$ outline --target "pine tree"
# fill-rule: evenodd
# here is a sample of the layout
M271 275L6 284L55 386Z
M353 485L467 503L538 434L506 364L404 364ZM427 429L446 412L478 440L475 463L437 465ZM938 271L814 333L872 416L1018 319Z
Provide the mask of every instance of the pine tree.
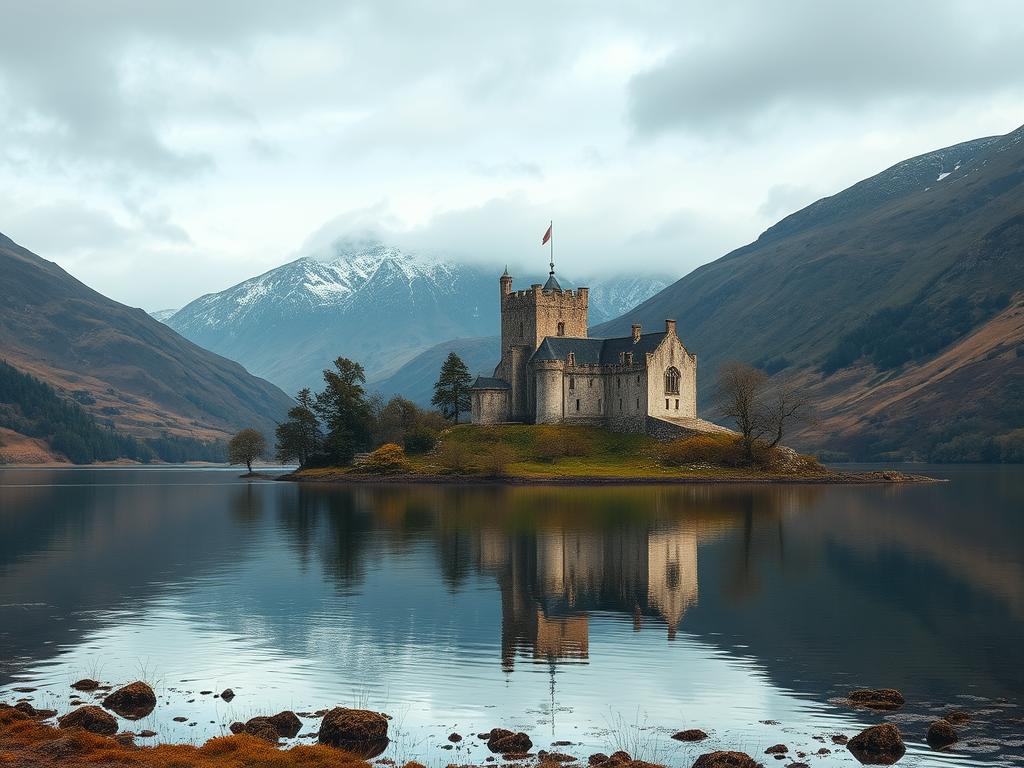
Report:
M326 427L324 442L325 452L333 463L341 465L350 464L357 451L368 447L372 429L372 415L363 385L365 381L364 369L360 364L346 358L340 357L334 361L335 370L324 370L325 389L316 395L313 408Z
M469 389L472 383L472 379L464 362L455 352L450 352L440 370L439 378L434 387L434 394L431 402L440 409L443 416L447 419L453 419L458 424L459 414L470 409L470 396Z
M301 468L308 464L310 457L322 450L323 436L319 420L315 412L315 400L308 388L304 388L297 394L297 404L288 411L288 420L278 425L276 431L277 459L283 462L298 460Z

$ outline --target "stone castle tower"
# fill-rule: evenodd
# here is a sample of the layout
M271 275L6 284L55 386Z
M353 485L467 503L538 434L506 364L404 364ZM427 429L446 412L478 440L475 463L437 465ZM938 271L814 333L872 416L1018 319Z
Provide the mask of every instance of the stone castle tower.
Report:
M527 363L546 337L565 337L586 338L588 331L588 288L563 291L551 270L546 284L532 284L529 290L512 291L512 278L506 269L500 280L501 337L501 361L495 372L495 376L509 383L509 421L532 421L537 397L536 388L545 386L543 380L536 382L536 387L532 386ZM557 389L561 390L561 374L558 373Z
M696 417L696 356L686 350L677 335L676 320L666 319L663 330L645 333L637 323L628 337L597 339L588 336L588 289L563 290L555 276L553 263L547 282L516 291L507 269L499 278L501 322L501 359L491 376L479 376L470 389L472 421L477 424L496 424L505 422L592 425L625 432L640 432L667 437L687 433L726 430Z

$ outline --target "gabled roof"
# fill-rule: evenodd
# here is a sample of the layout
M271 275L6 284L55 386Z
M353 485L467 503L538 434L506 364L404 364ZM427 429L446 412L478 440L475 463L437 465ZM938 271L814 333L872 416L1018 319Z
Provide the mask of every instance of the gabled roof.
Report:
M542 290L546 292L553 291L560 291L562 290L559 283L555 277L554 273L551 272L548 279L544 285Z
M666 332L641 334L639 341L634 342L631 336L605 339L562 337L546 337L531 357L530 361L560 360L566 361L570 352L574 353L577 365L614 365L620 363L620 353L633 352L635 364L643 362L645 353L653 353L665 338Z
M477 378L471 386L471 389L510 389L511 387L509 383L504 380L498 378L478 376Z

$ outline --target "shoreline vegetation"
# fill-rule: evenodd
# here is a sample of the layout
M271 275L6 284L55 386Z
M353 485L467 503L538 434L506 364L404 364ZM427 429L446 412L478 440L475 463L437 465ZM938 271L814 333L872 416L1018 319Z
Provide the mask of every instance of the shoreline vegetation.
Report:
M311 712L283 711L273 715L259 715L225 726L225 735L212 738L201 745L166 743L144 746L136 742L158 736L153 730L125 730L120 718L130 724L155 712L159 697L148 684L137 680L116 690L89 678L71 685L76 690L95 695L95 704L75 694L68 712L36 709L25 697L14 705L0 702L0 764L42 768L54 766L112 766L220 768L368 767L372 764L408 768L423 768L423 764L403 757L378 759L390 745L388 714L364 709L337 707ZM692 744L699 756L684 758L694 768L762 768L767 758L798 760L827 755L836 750L849 750L860 763L892 765L907 751L900 728L884 719L852 735L834 732L800 737L792 749L784 743L773 744L755 757L737 750L700 748L709 735L700 728L693 727L656 737ZM663 768L623 750L623 744L613 743L609 753L569 754L564 751L580 746L569 741L553 741L550 751L536 748L529 734L497 727L482 733L450 733L447 750L464 741L488 748L489 757L465 765L503 764L603 768ZM946 707L921 735L933 750L945 750L959 742L958 729L973 718L969 712ZM894 689L858 689L835 703L881 715L903 707L904 695ZM281 749L281 741L297 738L317 739L315 744L293 743ZM236 696L229 688L217 696L229 701Z
M935 478L891 470L859 472L838 470L824 466L815 459L782 446L758 445L750 457L737 434L698 434L663 443L645 435L619 433L596 427L510 424L492 426L457 425L441 431L435 444L426 450L410 451L395 443L386 443L370 453L358 455L350 466L305 467L281 476L277 480L324 483L379 484L637 485L666 484L880 484L938 482Z

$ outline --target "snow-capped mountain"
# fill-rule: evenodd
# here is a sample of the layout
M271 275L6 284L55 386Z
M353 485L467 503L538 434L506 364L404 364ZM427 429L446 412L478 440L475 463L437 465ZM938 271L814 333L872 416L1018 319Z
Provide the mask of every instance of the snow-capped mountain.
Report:
M178 311L177 309L169 308L167 309L158 310L147 313L152 317L160 322L164 322L164 323Z
M319 387L322 371L339 354L363 363L370 381L389 375L414 356L445 339L489 336L498 332L499 320L497 272L493 269L427 257L378 244L338 245L330 255L305 256L218 293L201 296L166 319L167 324L194 342L233 359L292 393L304 386ZM595 323L616 317L670 284L672 278L627 276L574 282L559 275L564 287L580 284L591 286L591 321ZM543 281L540 274L516 278L517 288Z

